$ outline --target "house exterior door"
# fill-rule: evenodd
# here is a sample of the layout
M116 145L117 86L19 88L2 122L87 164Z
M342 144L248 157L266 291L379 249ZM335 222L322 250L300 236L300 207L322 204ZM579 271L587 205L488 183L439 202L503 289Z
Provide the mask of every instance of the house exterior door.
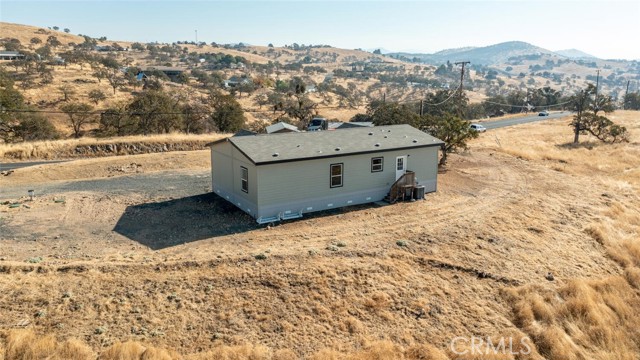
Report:
M396 180L398 180L401 176L405 174L407 167L407 157L405 156L400 156L396 158Z

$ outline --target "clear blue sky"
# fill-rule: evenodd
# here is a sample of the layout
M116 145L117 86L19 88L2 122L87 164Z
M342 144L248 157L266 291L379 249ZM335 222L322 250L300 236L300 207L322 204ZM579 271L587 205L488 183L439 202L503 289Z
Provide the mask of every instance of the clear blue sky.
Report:
M551 50L575 48L602 58L640 59L640 0L626 1L429 1L266 1L96 1L62 1L0 0L0 21L47 27L51 26L68 27L75 34L81 33L96 37L105 36L114 40L171 42L181 40L194 40L197 28L199 41L226 43L246 43L260 45L272 43L276 46L296 42L300 44L327 44L338 47L371 49L380 47L395 51L433 52L448 48L467 46L483 46L505 41L520 40Z

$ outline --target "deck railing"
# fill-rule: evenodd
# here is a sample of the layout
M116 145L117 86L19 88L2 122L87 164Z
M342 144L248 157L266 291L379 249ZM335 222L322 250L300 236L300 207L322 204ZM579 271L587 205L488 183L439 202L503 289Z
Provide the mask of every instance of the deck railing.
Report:
M410 189L412 192L416 185L415 178L415 172L407 170L391 187L389 194L389 202L394 203L400 198L404 198L408 189Z

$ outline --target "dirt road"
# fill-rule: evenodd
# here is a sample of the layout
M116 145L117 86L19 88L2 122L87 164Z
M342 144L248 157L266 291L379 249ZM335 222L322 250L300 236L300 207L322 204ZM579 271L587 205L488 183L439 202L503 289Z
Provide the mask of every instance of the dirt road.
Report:
M211 190L210 171L188 171L165 171L113 177L108 178L76 181L63 181L47 183L16 185L5 185L0 190L0 200L16 199L27 195L28 189L34 189L36 196L61 196L69 192L102 192L117 195L139 194L148 197L185 197L205 193Z

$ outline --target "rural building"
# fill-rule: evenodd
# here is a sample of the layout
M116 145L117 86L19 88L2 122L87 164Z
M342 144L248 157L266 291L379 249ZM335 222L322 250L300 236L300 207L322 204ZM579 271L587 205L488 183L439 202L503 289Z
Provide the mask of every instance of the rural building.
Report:
M343 122L345 123L340 123L340 125L336 128L339 129L344 129L360 127L374 127L373 122Z
M362 127L333 131L298 132L236 136L219 140L210 144L212 167L212 187L214 192L252 216L260 223L301 217L305 213L379 201L388 198L391 203L404 196L408 188L411 197L414 189L429 192L436 191L439 148L443 145L442 141L408 125L392 125L369 128Z
M232 76L229 80L224 80L223 85L226 88L236 87L236 86L244 84L248 84L252 82L253 81L249 78L236 76Z
M278 133L299 132L299 130L296 126L283 122L278 122L278 123L268 126L265 129L268 134Z
M171 81L176 82L177 82L178 78L184 71L184 69L175 67L159 66L150 66L143 70L143 72L150 73L156 71L162 72L163 73L169 77Z
M8 61L13 60L24 59L25 55L15 51L0 51L0 60L4 60Z

